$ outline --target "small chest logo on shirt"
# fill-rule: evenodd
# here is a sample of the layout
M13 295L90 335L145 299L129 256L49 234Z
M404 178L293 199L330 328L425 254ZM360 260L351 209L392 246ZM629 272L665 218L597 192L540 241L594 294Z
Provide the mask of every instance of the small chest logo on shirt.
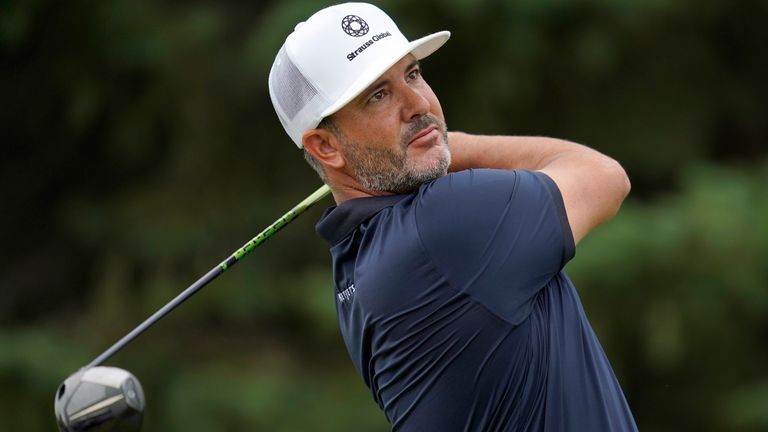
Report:
M339 301L339 302L344 303L348 302L352 297L355 292L355 286L353 282L352 284L350 284L348 288L341 292L337 293L337 297Z

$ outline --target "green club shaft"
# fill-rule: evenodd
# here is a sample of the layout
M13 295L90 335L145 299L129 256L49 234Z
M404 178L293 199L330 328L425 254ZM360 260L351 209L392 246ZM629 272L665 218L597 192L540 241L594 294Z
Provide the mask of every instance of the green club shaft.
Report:
M254 249L268 239L314 204L330 193L330 189L327 185L323 185L313 193L271 224L230 256L191 285L129 333L92 361L86 368L98 366L118 352L134 339L225 271L237 263Z
M261 232L219 265L223 272L235 264L254 249L302 213L308 208L331 192L327 185L323 185L316 191L266 228Z

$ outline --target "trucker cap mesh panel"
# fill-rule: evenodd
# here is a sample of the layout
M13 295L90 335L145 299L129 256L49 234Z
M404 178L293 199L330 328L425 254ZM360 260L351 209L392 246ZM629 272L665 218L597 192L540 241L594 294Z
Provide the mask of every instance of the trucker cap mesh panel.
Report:
M290 59L283 46L278 53L274 72L271 76L274 91L277 101L288 120L292 120L318 93L314 86L308 81Z

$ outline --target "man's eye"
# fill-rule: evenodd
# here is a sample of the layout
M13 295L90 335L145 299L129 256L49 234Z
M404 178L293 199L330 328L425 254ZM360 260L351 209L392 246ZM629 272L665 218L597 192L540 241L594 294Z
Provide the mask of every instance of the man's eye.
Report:
M415 69L411 71L410 71L408 75L408 78L411 80L416 79L420 76L421 72L420 69Z
M383 90L379 91L378 91L371 96L370 101L373 102L379 101L383 99L385 95Z

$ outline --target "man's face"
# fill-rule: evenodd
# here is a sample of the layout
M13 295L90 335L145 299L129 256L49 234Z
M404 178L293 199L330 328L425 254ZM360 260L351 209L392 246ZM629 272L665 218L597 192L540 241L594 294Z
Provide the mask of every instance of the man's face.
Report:
M450 154L447 143L447 130L441 107L434 93L422 77L420 66L412 55L408 55L392 67L362 93L334 115L335 134L341 144L343 154L351 175L359 181L362 187L370 191L405 193L415 190L423 183L445 175L450 164Z

